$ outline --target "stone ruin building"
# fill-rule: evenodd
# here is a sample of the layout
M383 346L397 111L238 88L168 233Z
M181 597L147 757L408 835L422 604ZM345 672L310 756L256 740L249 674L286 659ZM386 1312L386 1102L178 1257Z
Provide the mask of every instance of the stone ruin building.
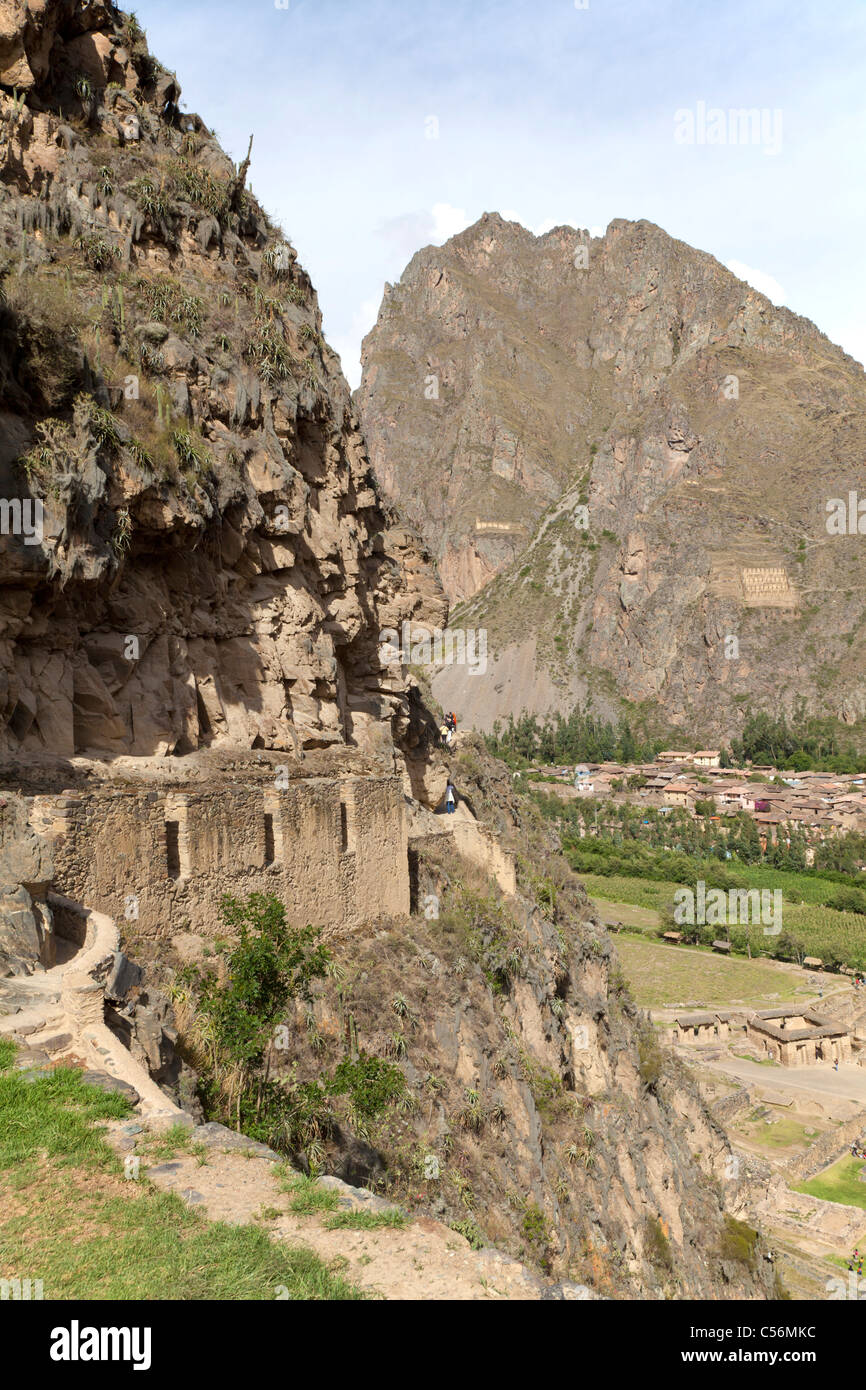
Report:
M792 1004L785 1007L755 1012L747 1021L747 1033L750 1039L761 1047L766 1055L786 1066L808 1065L817 1063L850 1061L852 1056L851 1038L847 1029L830 1021L811 1010L797 1010Z

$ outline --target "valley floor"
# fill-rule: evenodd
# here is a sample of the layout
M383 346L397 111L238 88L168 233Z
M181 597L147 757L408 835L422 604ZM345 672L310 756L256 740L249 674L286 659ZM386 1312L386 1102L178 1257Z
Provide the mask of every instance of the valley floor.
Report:
M846 1281L854 1249L866 1245L866 1161L851 1155L851 1143L863 1144L866 1133L866 1068L853 1063L785 1066L759 1055L743 1032L735 1029L728 1038L703 1045L677 1044L673 1050L693 1071L707 1102L749 1174L751 1213L766 1235L785 1286L793 1298L813 1300L842 1296L838 1280ZM774 1008L790 1002L799 1010L813 1008L845 1021L859 1038L861 996L844 977L771 960L729 959L698 947L674 946L619 932L617 951L638 1004L651 1008L655 1027L664 1033L678 1014L701 1010ZM597 907L614 926L628 919L627 905L599 900Z

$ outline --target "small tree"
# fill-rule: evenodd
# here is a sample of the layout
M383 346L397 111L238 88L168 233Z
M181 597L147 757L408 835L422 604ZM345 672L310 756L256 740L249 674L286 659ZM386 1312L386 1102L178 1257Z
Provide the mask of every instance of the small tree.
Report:
M196 993L200 1030L205 1038L215 1079L228 1081L229 1107L234 1093L236 1127L240 1130L242 1097L254 1080L256 1085L256 1116L260 1108L263 1088L269 1077L273 1032L290 998L311 999L311 981L327 974L333 957L319 941L320 930L311 926L297 928L288 926L284 906L276 897L254 893L244 902L227 894L221 902L221 923L232 933L232 940L217 945L217 955L223 959L224 969L217 974L192 967L185 974Z

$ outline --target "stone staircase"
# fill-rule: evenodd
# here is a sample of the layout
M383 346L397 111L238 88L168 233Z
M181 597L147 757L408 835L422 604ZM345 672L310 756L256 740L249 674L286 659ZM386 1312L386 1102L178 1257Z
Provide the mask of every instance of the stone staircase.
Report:
M90 1079L97 1077L135 1094L141 1116L161 1127L186 1121L185 1113L166 1096L144 1068L123 1046L104 1021L105 984L120 960L119 935L113 919L52 892L47 896L58 931L58 963L46 971L0 981L0 1034L27 1048L37 1059L82 1066Z

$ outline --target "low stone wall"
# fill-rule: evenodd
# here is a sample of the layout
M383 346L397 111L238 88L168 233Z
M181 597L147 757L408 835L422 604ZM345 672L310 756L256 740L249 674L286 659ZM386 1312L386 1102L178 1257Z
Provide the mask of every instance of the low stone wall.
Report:
M500 846L492 832L474 820L462 819L455 814L447 817L448 828L458 853L494 879L503 893L514 896L517 891L517 877L514 857Z
M740 1113L752 1103L751 1093L746 1088L740 1088L712 1104L710 1108L714 1118L723 1125Z
M849 1151L852 1143L862 1138L866 1126L862 1115L845 1121L837 1127L821 1136L805 1153L794 1156L787 1161L784 1167L786 1178L790 1181L804 1181L814 1176Z

